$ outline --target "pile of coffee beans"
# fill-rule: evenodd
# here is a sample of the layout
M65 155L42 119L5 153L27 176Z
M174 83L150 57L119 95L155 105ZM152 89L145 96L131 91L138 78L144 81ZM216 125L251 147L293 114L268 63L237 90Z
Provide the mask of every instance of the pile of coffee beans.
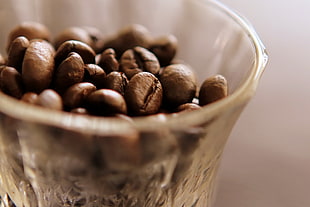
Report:
M62 110L70 112L100 116L115 116L121 114L132 116L142 116L160 113L172 113L195 110L227 96L227 80L221 75L217 74L207 78L199 87L194 73L190 66L175 59L178 47L178 40L173 34L155 37L142 25L134 24L123 28L113 35L108 37L104 36L99 29L92 27L68 27L52 38L50 31L46 26L35 22L24 22L12 29L9 35L6 49L7 56L0 55L0 88L2 92L25 102L57 110Z

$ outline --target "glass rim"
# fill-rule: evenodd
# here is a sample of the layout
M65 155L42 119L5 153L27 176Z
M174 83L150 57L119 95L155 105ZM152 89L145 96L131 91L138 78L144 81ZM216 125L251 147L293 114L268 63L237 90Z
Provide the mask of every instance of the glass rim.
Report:
M61 111L46 109L45 108L24 103L0 92L0 112L17 119L34 123L44 124L76 131L81 131L85 133L98 133L102 134L121 133L126 133L134 127L143 130L159 129L167 126L179 128L181 123L183 127L197 124L205 121L207 117L214 117L226 108L230 108L237 103L243 103L250 99L254 93L268 61L268 56L266 49L257 33L249 21L238 13L217 0L194 0L203 3L208 4L224 13L238 24L247 34L253 45L255 52L255 60L248 76L244 82L233 92L223 99L211 104L207 105L196 111L187 112L181 113L177 116L167 114L165 121L164 123L159 120L149 119L151 116L141 117L133 117L131 122L113 117L102 117L82 115Z

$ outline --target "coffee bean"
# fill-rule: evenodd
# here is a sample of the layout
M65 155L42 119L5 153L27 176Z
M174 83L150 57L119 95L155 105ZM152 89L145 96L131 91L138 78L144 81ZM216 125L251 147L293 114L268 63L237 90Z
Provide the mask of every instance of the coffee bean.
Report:
M90 26L82 26L81 28L85 30L88 34L88 35L92 41L91 42L90 46L93 48L96 53L97 54L101 53L104 45L104 36L100 30L98 28Z
M73 52L68 55L68 56L59 66L55 72L54 79L54 84L53 82L54 87L59 93L63 93L67 88L76 83L82 82L84 77L84 65L83 61L81 57L78 53Z
M195 74L184 61L175 60L178 47L178 42L176 36L170 34L153 38L144 26L136 24L125 27L113 36L105 39L103 35L96 27L69 27L60 32L55 39L56 53L53 47L48 41L50 37L49 31L44 25L28 22L19 25L12 30L8 39L8 57L6 58L0 55L0 89L5 93L28 103L34 103L48 108L68 111L74 113L104 116L124 117L127 113L131 116L157 115L166 119L167 112L172 116L180 116L179 112L198 110L203 106L227 96L228 92L226 79L220 75L213 76L204 81L198 93ZM146 133L147 136L153 133Z
M120 113L123 114L127 114L127 108L126 103L122 95L119 93L113 90L109 89L100 89L94 92L93 92L87 97L86 102L86 109L95 115L108 116Z
M121 72L117 72L115 71L110 73L109 73L105 79L104 84L104 88L110 89L114 90L118 92L122 95L124 95L126 86L127 86L128 82L128 80L125 74Z
M133 115L148 115L156 113L159 109L161 105L162 101L163 92L161 84L157 78L152 74L148 72L141 72L132 77L128 84L125 92L125 96L126 102L130 111Z
M82 107L88 95L96 90L96 86L91 83L85 82L81 82L83 83L77 83L68 88L63 95L63 101L64 107L68 109L72 109L80 107Z
M30 43L25 53L22 68L22 78L25 85L27 91L30 91L39 93L50 86L54 70L54 56L55 52L53 47L49 43L44 40L34 40L29 42Z
M134 51L131 49L129 49L125 51L121 57L120 62L120 71L124 72L126 75L128 79L130 79L135 75L138 73L142 72L142 69L140 69L136 61Z
M23 94L23 86L22 79L21 75L15 68L7 66L3 66L1 70L0 79L1 86L1 90L5 93L19 99Z
M171 64L171 62L175 56L177 52L178 47L178 43L177 38L173 35L166 35L153 40L151 44L150 45L150 51L154 53L158 59L162 67Z
M25 102L28 103L32 104L36 104L38 97L38 95L36 93L32 92L26 92L21 98L20 100Z
M49 31L47 27L44 25L37 22L23 22L12 29L10 33L9 32L7 47L7 51L9 50L11 43L13 40L20 36L24 36L25 37L29 40L36 39L42 39L48 41L50 41L51 36Z
M84 79L85 82L89 82L94 84L97 88L98 89L100 89L104 87L104 82L106 75L105 71L99 66L95 64L85 64L85 68Z
M128 26L121 29L115 36L110 38L105 41L105 48L114 48L114 49L116 53L119 57L127 50L132 48L136 46L140 46L146 48L148 48L150 42L152 38L147 28L141 25L137 24L133 24Z
M60 95L55 91L51 89L46 89L40 93L37 98L36 104L43 107L56 110L62 110L63 108L62 99Z
M214 75L214 76L207 78L202 84L200 88L199 95L199 104L202 106L206 105L221 99L227 96L228 94L228 90L227 81L224 76L220 75Z
M155 55L146 49L141 47L135 47L132 49L130 49L124 52L120 60L120 71L124 72L129 79L136 74L143 71L152 73L152 74L156 75L158 74L160 70L160 66L158 61Z
M22 69L22 65L24 57L26 50L30 44L27 38L23 36L20 36L18 37L12 41L11 45L8 51L8 61L7 65L13 67L19 71L20 73Z
M195 95L197 86L196 80L195 76L193 72L187 65L181 64L175 64L167 66L160 75L160 80L163 87L164 95L163 93L164 98L164 102L169 106L175 107L183 104L191 102Z
M74 52L78 53L82 58L85 64L95 63L95 57L96 55L93 49L88 45L87 44L77 40L68 40L61 44L57 50L55 56L55 63L57 67L64 59L66 59L69 54L69 53Z
M60 45L66 41L71 40L77 40L86 44L90 46L92 44L92 40L87 31L79 27L68 27L63 30L55 37L54 44L56 51L60 46Z
M118 71L119 69L119 64L116 58L116 55L114 49L110 48L104 50L100 56L99 62L98 65L102 67L105 71L107 74L113 71Z
M158 60L156 56L151 52L143 47L137 46L138 47L134 47L133 50L135 54L135 58L140 69L141 68L143 71L148 72L149 72L155 75L157 75L158 74L160 69L160 65Z
M192 111L201 109L201 108L198 104L192 103L186 103L184 104L183 104L177 107L176 112Z

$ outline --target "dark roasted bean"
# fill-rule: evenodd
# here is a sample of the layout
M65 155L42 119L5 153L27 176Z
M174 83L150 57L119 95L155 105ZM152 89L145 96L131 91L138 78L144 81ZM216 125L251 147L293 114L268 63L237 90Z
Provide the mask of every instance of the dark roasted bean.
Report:
M99 89L88 96L86 100L86 109L95 115L108 116L120 113L123 114L127 114L127 108L126 103L123 96L119 93L113 90L109 89Z
M138 47L134 47L133 50L135 54L135 58L140 69L141 68L143 71L148 72L149 72L155 75L157 75L158 74L160 69L160 65L158 60L156 56L151 52L143 47L137 46Z
M207 78L202 84L199 93L199 103L202 107L203 106L221 99L227 96L228 92L228 91L227 81L224 76L220 75L214 75L214 76Z
M83 83L77 83L68 88L65 92L62 97L63 99L63 103L65 108L72 109L80 107L82 107L88 95L96 90L96 86L91 83L85 82L81 82Z
M96 55L93 49L88 45L87 44L80 41L74 40L68 40L61 44L57 50L55 56L55 63L57 67L64 59L66 59L69 54L69 53L74 52L78 53L82 58L84 63L86 64L95 63L95 57Z
M22 78L25 85L27 91L31 91L39 93L50 86L54 70L54 54L55 52L52 46L47 42L43 40L34 40L29 42L30 43L25 53L22 68Z
M134 75L137 73L144 71L145 72L149 72L155 75L159 73L160 69L160 65L155 55L146 49L141 47L135 47L132 49L130 49L124 52L120 60L120 71L124 72L128 77L129 79Z
M48 41L49 41L51 37L50 33L48 29L45 25L35 22L23 22L12 29L8 36L7 51L9 50L11 42L15 39L20 36L25 36L28 40L37 39L42 39Z
M119 64L116 58L116 55L114 49L110 48L109 48L105 50L104 50L100 56L99 62L98 65L104 69L107 74L113 71L118 71L119 69Z
M59 66L55 72L54 79L54 83L53 83L55 90L61 93L63 93L67 88L76 83L82 82L84 77L84 65L83 61L81 57L78 53L73 52L68 55L68 56Z
M90 46L92 44L92 40L89 35L87 31L79 27L69 27L67 28L66 28L56 35L58 36L55 37L54 44L56 51L60 46L60 45L66 41L71 40L77 40L82 42Z
M143 72L142 69L140 69L135 59L135 55L133 50L131 49L129 49L125 51L121 57L120 62L120 71L124 72L129 80L130 79L134 76L134 75L138 73Z
M110 73L109 73L105 79L104 84L104 88L110 89L114 90L118 92L122 95L124 95L126 86L127 86L128 82L128 80L125 74L121 72L117 72L115 71Z
M117 55L117 56L121 56L122 53L128 49L130 49L136 46L140 46L146 48L148 48L151 40L152 39L150 33L147 28L141 25L137 24L133 24L123 28L113 37L105 41L105 43L104 47L107 48L114 48Z
M3 66L1 70L0 79L1 86L1 90L5 93L19 99L23 94L23 86L22 79L21 75L15 68L7 66Z
M178 48L178 43L177 38L173 35L166 35L153 40L150 46L150 51L154 53L158 59L162 67L171 64L171 62L175 56Z
M94 50L97 54L101 52L104 45L104 36L100 30L98 28L90 26L84 26L80 28L84 29L88 34L88 35L91 39L91 43L90 45Z
M165 67L160 76L160 80L163 87L164 95L164 103L170 106L174 107L178 106L182 104L191 102L195 95L197 86L196 79L192 70L187 66L183 64L175 64Z
M13 67L19 71L21 73L23 61L26 50L30 44L27 38L23 36L20 36L18 37L12 41L11 45L8 52L8 60L7 65Z
M97 88L98 89L100 89L104 87L104 82L106 75L105 71L99 66L95 64L85 64L85 68L84 79L85 82L90 82L94 84Z
M156 113L159 109L161 105L162 101L163 92L161 84L157 78L153 74L146 72L141 72L132 77L128 84L125 92L125 96L126 102L130 111L133 115L148 115Z

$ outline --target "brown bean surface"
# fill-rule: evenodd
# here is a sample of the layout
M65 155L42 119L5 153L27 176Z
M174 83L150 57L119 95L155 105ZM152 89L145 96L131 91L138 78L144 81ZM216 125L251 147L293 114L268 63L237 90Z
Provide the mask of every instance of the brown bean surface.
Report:
M96 90L96 86L91 83L85 82L81 82L83 83L77 83L68 88L63 95L63 102L64 106L68 109L72 109L80 107L83 107L85 101L88 95L95 91Z
M15 68L7 66L3 66L5 67L2 67L0 75L0 82L1 90L5 93L19 99L23 94L24 87L23 86L22 79L21 75Z
M187 65L183 64L172 64L163 69L162 73L161 73L159 78L163 87L164 95L164 102L169 106L179 106L179 105L192 102L192 100L195 96L197 87L196 78L193 72Z
M19 71L21 73L23 61L26 50L30 44L28 39L27 38L23 36L20 36L18 37L12 41L11 45L8 52L8 60L7 65L13 67Z
M157 113L160 108L162 101L163 92L161 84L157 78L152 74L148 72L141 72L132 77L127 86L125 93L125 97L128 107L130 111L129 112L133 115L148 115L152 114Z
M54 70L54 56L55 52L51 44L43 40L34 40L29 42L30 43L25 53L22 68L22 78L25 85L27 91L31 91L39 93L50 86Z
M64 59L66 59L69 54L69 53L74 52L78 53L82 58L85 64L95 63L95 57L96 55L93 49L88 45L87 44L80 41L74 40L68 40L61 44L57 50L55 56L55 63L57 67Z
M86 100L86 109L92 113L93 114L95 114L103 116L108 116L116 114L127 114L127 106L125 101L122 95L119 93L113 90L109 89L99 89L88 96Z
M68 55L68 56L59 66L55 72L54 79L54 83L53 83L55 90L61 93L63 93L67 88L76 83L82 82L82 81L84 77L84 65L83 61L81 57L78 53L73 52Z
M203 106L211 103L221 99L227 96L228 94L228 88L227 81L224 76L217 74L206 79L202 84L200 88L199 95L199 104Z

